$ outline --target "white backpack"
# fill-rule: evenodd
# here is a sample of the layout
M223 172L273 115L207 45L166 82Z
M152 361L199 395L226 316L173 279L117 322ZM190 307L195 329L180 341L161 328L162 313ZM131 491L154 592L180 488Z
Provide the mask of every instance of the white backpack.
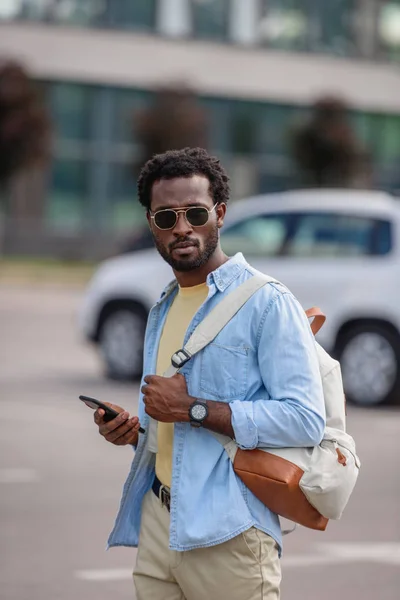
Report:
M223 445L235 467L240 452L242 461L261 450L266 453L265 459L272 454L282 460L280 464L295 465L304 471L297 485L310 504L324 519L314 526L307 515L289 514L280 508L284 502L277 506L273 499L259 494L252 490L261 500L275 512L300 524L317 529L325 529L327 520L340 518L354 488L359 472L360 462L356 452L354 439L345 431L345 402L340 365L315 341L320 368L326 411L326 427L322 441L318 446L307 448L261 448L251 451L238 449L235 441L226 436L209 431ZM195 354L211 342L245 303L256 291L269 282L277 282L272 278L257 274L239 286L217 305L196 328L184 348L176 352L172 358L172 364L164 375L169 377L173 375ZM157 452L155 421L150 423L149 440L149 450ZM244 469L235 470L240 477ZM246 484L252 489L246 480L242 477Z

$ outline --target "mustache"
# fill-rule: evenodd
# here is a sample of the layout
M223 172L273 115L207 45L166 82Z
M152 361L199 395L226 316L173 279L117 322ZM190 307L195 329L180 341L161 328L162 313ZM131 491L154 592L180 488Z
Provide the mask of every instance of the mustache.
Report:
M168 248L170 252L175 249L175 248L178 244L185 243L189 243L196 247L199 247L199 242L198 240L194 240L188 237L178 239L168 245Z

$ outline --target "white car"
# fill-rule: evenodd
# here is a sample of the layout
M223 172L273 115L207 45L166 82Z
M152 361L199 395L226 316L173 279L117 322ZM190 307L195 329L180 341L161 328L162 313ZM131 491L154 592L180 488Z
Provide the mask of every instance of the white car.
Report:
M317 338L328 352L340 359L347 399L357 404L372 405L400 400L400 202L383 192L343 190L303 190L255 197L229 205L221 239L223 248L229 256L241 250L248 261L259 270L280 280L294 293L305 309L317 305L328 315L326 323ZM130 379L140 377L142 365L143 337L147 315L163 288L173 277L172 270L161 258L154 248L109 259L99 267L87 289L80 315L80 328L86 338L96 343L101 353L107 374L113 378Z

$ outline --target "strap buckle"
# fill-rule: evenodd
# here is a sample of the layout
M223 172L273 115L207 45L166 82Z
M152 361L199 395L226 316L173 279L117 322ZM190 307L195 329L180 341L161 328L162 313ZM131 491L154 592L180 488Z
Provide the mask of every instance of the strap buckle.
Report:
M190 359L192 356L188 351L182 348L177 351L172 355L171 360L172 365L176 368L179 369L185 365Z
M164 485L163 484L160 488L160 496L161 504L167 508L168 512L170 512L170 491L168 487Z

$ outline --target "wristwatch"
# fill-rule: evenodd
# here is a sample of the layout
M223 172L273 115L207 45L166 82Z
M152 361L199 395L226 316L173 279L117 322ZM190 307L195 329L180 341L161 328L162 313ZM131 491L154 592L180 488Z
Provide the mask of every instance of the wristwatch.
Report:
M208 415L209 411L206 403L200 400L196 399L189 407L189 414L190 422L191 426L196 427L200 427Z

